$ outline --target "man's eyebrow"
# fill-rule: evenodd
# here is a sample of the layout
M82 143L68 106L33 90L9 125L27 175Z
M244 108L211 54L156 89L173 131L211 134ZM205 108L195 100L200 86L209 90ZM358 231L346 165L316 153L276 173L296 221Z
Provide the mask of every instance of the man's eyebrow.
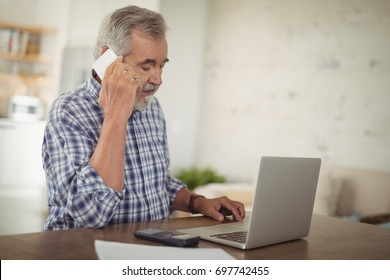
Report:
M156 64L156 60L154 59L145 59L145 60L139 63L139 65L152 64ZM169 60L168 58L167 58L166 57L163 61L164 64L170 61Z

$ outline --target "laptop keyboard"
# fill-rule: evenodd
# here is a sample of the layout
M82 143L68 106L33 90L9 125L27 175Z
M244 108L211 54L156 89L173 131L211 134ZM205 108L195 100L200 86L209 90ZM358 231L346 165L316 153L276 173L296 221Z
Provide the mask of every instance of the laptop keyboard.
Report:
M237 231L239 232L235 232L225 233L212 235L210 236L218 238L241 243L245 243L247 235L247 232L245 231Z

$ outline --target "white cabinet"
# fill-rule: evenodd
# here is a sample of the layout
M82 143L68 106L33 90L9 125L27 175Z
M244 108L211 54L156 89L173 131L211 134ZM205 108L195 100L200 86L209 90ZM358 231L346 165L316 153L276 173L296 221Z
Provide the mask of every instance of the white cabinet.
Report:
M42 231L43 224L47 216L47 201L45 177L43 170L41 156L41 149L45 122L39 122L19 123L6 119L0 119L0 235L9 234L16 234Z
M14 191L35 188L45 188L45 177L42 166L41 151L45 122L18 123L5 119L0 119L0 191Z

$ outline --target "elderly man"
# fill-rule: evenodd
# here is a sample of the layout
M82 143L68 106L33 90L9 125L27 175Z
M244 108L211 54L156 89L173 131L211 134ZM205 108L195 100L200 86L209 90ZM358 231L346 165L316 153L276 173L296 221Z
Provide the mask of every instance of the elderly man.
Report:
M219 221L224 221L224 211L230 212L236 220L242 220L246 214L243 204L224 197L208 199L189 191L181 181L172 177L169 172L169 159L165 121L161 107L154 95L162 83L162 71L168 60L168 48L165 36L166 24L161 14L134 6L128 6L115 11L104 19L99 32L95 52L95 58L99 57L109 48L119 56L107 69L101 81L94 70L89 79L72 91L59 96L52 106L45 132L42 153L48 188L48 196L49 216L44 226L44 230L57 230L82 227L102 227L108 224L135 222L168 218L172 210L179 210L203 214Z

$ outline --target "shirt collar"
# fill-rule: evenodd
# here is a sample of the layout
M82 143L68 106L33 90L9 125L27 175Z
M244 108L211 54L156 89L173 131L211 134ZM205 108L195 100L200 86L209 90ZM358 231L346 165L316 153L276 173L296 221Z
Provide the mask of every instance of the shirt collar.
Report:
M99 98L99 94L101 89L101 84L96 80L92 74L91 74L87 82L87 84L88 88L95 98L96 96L97 100Z

